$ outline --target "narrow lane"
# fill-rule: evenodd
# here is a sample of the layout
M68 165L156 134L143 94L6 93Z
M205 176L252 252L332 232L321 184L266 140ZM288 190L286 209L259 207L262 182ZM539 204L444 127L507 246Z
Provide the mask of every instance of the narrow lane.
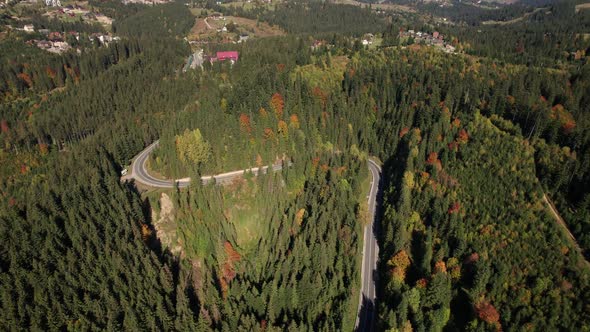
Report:
M378 229L376 221L376 217L377 197L379 193L381 168L373 161L369 159L368 164L372 179L368 200L369 215L370 223L365 226L364 231L364 236L361 283L361 289L359 301L359 306L355 329L358 331L374 331L376 293L376 282L375 278L376 274L379 249L376 238Z
M174 188L176 183L181 188L186 187L190 184L191 178L189 177L181 179L171 180L165 180L156 178L150 175L146 167L146 163L151 153L158 145L160 141L155 141L135 157L132 163L132 172L129 177L132 178L141 183L152 187L161 188ZM257 167L214 175L202 176L201 180L203 184L207 184L212 181L219 183L229 182L230 181L245 174L246 172L250 172L257 176L259 172L267 173L268 166L264 166L262 167ZM283 166L281 165L273 165L271 170L276 171L282 170Z

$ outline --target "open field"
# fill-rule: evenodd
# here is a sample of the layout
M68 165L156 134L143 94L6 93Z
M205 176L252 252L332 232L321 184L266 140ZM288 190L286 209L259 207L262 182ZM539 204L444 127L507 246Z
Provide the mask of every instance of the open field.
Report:
M234 1L236 2L225 3L221 5L224 7L234 7L238 8L240 7L246 10L250 10L256 8L261 8L259 7L265 8L270 10L274 10L275 9L277 4L281 3L281 1L272 1L271 3L267 3L262 1Z
M487 25L504 25L517 23L524 20L525 19L531 15L543 10L547 10L549 8L544 7L542 8L536 8L534 11L526 13L522 16L506 21L486 21L482 22L482 24Z
M237 24L240 29L244 29L248 33L250 33L258 37L268 37L272 36L285 35L286 33L278 27L269 25L268 23L262 22L258 22L258 24L255 20L239 17L235 17L229 16L225 19L230 22L232 21Z
M75 22L84 21L88 23L98 23L102 25L107 31L111 28L113 20L111 18L101 14L102 13L91 13L89 9L85 9L88 8L87 2L73 2L70 4L75 5L79 8L69 9L50 9L42 15L44 16L51 17L51 18L58 19L64 22L68 22L72 23Z
M389 4L384 3L382 4L371 4L372 9L387 10L406 12L415 12L417 11L413 8L409 6L405 5ZM368 6L368 4L353 0L335 0L334 3L341 4L345 4L352 5L361 6L363 7Z
M219 35L224 39L228 38L232 39L237 38L237 35L245 33L252 37L266 37L283 35L286 33L279 28L272 26L266 23L241 17L228 16L223 19L214 20L210 18L206 19L197 18L195 24L191 30L188 37L189 40L200 40L208 38L213 38ZM235 24L237 28L236 32L218 32L218 30L230 24L232 22Z
M212 13L213 13L213 11L209 9L198 7L194 7L196 8L189 8L189 10L193 16L200 17L202 13L206 13L208 15Z

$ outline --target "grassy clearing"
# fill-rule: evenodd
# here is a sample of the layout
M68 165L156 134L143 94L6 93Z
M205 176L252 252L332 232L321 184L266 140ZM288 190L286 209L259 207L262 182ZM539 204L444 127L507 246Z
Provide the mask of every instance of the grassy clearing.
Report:
M381 46L383 42L383 38L379 37L375 37L372 44L369 45L369 49L375 49Z
M512 24L520 22L524 20L531 15L543 10L548 10L548 8L544 7L542 8L536 8L534 11L526 13L522 16L506 21L486 21L482 22L482 24L487 25L505 25Z
M409 6L405 5L390 4L390 3L379 4L371 4L371 9L385 10L389 10L393 11L402 12L415 13L416 11L415 9ZM339 4L353 5L361 7L367 7L369 4L353 0L335 0L334 3Z
M197 18L193 27L188 36L188 40L214 40L218 39L231 40L237 40L240 34L247 34L251 37L267 37L285 35L286 33L278 27L272 26L267 23L241 17L231 16L227 16L222 19L215 20L210 18L206 20L203 18ZM228 26L233 22L236 26L236 32L219 32L224 26Z
M212 14L215 11L201 7L195 7L193 8L189 8L189 10L193 16L198 17L202 17L203 15L207 16Z
M346 56L334 56L329 59L331 64L328 63L328 59L324 57L315 59L314 64L312 64L301 66L295 69L291 75L291 79L295 80L299 74L312 88L320 88L326 92L339 88L341 82L344 77L344 73L349 60Z
M259 191L258 185L254 178L250 179L243 179L239 178L223 188L224 204L224 216L233 224L236 231L238 245L244 252L248 253L255 249L259 239L266 225L262 211L264 211L264 205L258 200L256 195Z
M221 5L228 8L232 7L237 8L242 8L245 10L251 10L257 8L264 8L268 10L275 10L277 5L282 1L273 1L270 3L268 3L260 1L235 1L237 2L225 3Z

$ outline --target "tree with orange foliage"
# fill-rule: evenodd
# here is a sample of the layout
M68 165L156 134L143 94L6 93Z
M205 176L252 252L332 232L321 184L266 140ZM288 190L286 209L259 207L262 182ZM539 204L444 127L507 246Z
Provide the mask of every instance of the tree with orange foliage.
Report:
M508 103L511 105L514 105L515 104L515 100L516 100L514 96L508 95L506 98Z
M399 134L399 138L403 138L409 131L410 129L407 127L405 127L401 129Z
M48 152L48 145L44 143L39 143L39 150L41 155L46 155Z
M327 100L327 94L319 87L317 86L312 89L312 94L320 100L323 108L324 107L325 108Z
M229 241L225 241L224 246L224 250L226 254L228 261L233 262L231 263L236 262L241 260L241 256L233 247Z
M270 103L271 107L273 110L277 118L282 118L283 114L284 106L284 99L282 95L278 93L274 93L272 97Z
M16 76L25 82L30 89L33 85L31 77L26 73L20 73Z
M556 120L559 124L566 135L567 134L571 133L576 126L576 123L571 113L567 111L563 105L557 104L551 108L549 117Z
M152 234L152 232L148 225L144 223L141 223L141 232L143 241L146 242L149 240Z
M392 279L399 283L403 283L405 281L406 275L406 271L402 269L399 267L394 267L390 272Z
M312 160L312 164L314 167L314 168L318 166L319 165L320 157L314 157Z
M274 136L274 131L270 128L266 128L264 129L264 133L263 135L264 139L268 140L273 138Z
M241 260L241 256L233 247L229 241L224 241L224 250L226 258L224 262L221 267L221 274L219 279L220 287L222 290L223 297L226 298L228 286L231 281L235 278L236 274L234 266L234 262L238 262Z
M51 67L47 66L46 68L46 72L49 78L54 79L55 78L57 74L56 73Z
M476 252L472 253L472 254L465 258L464 263L465 264L471 264L476 262L479 261L480 258L478 253Z
M490 324L498 326L499 324L500 315L494 306L486 300L482 300L475 304L475 310L478 318Z
M300 123L297 114L292 114L290 117L290 126L292 126L294 128L300 128Z
M0 131L3 133L8 133L9 131L9 129L7 121L3 119L3 120L0 121Z
M436 152L431 152L428 157L426 161L427 164L432 165L436 163L438 159L438 153Z
M388 266L392 267L391 274L395 281L402 282L405 280L407 270L411 263L409 256L405 250L401 250L388 261L387 264Z
M303 221L303 218L305 214L306 210L303 208L302 208L296 213L295 217L295 221L300 227Z
M439 172L442 168L442 164L440 160L438 158L438 153L436 152L431 152L428 157L426 161L427 166L428 165L433 165Z
M250 134L252 130L251 125L250 118L247 114L241 113L239 118L240 126L242 129L244 131L249 134Z
M469 139L469 136L465 129L461 129L458 135L457 141L459 142L457 143L463 144L467 143Z
M389 260L387 264L394 267L400 267L404 269L405 269L411 264L409 256L405 250L401 250Z
M422 278L416 281L416 287L419 288L425 289L426 288L428 284L428 280L426 278Z
M576 123L572 120L566 122L562 124L562 130L567 134L571 133L576 126Z
M446 265L444 261L439 261L435 263L435 272L438 273L447 273L447 269Z
M456 202L452 204L448 211L449 214L453 214L459 212L461 206L459 202Z

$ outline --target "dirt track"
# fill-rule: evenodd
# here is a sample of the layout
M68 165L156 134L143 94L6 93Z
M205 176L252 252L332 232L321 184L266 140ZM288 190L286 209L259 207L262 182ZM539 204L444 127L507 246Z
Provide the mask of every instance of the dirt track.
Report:
M548 206L555 219L560 226L564 229L577 251L579 252L587 267L590 267L590 263L584 257L582 248L580 247L572 233L569 230L565 222L559 214L556 208L550 199L544 193L543 199Z

